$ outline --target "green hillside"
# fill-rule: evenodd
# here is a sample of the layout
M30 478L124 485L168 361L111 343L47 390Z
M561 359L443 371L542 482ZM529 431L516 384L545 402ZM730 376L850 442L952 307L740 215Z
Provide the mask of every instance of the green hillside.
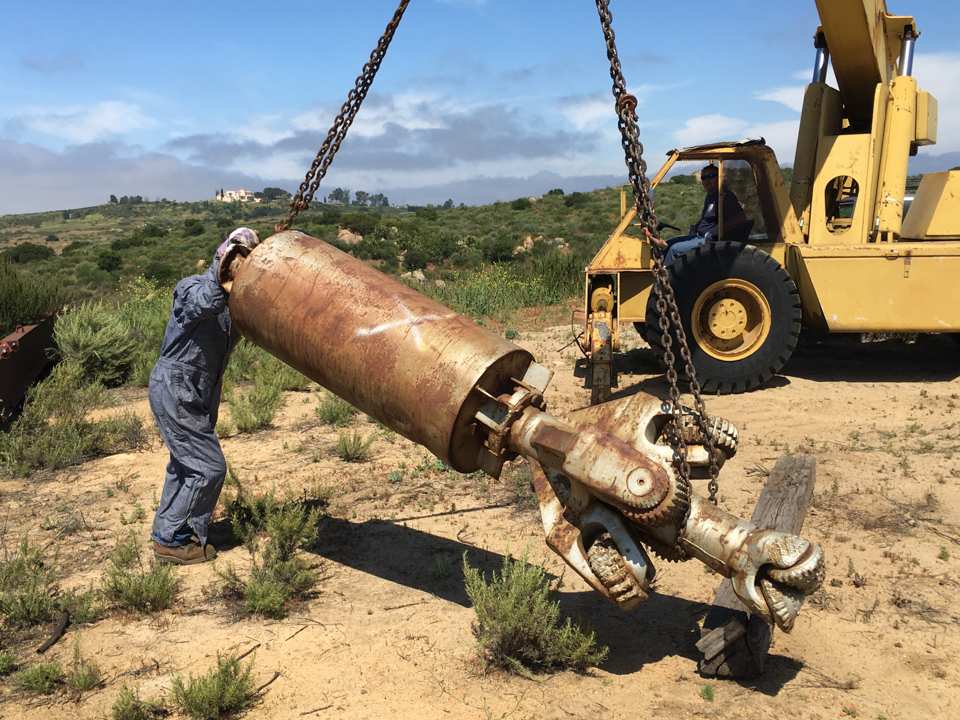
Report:
M515 277L534 278L541 271L566 284L562 291L573 294L582 269L619 220L619 188L609 188L592 192L563 194L559 189L540 197L473 207L375 208L323 204L300 216L297 227L374 263L390 274L423 269L429 279L450 280L496 268ZM165 286L205 265L225 232L239 225L250 225L265 238L285 215L286 201L243 204L214 202L178 203L164 201L111 203L87 208L22 215L0 216L0 254L22 278L53 284L67 301L104 296L138 275ZM684 228L695 219L702 201L700 186L683 178L664 184L657 192L657 206L662 220ZM357 245L349 245L336 239L342 228L364 237ZM529 251L514 253L526 241Z

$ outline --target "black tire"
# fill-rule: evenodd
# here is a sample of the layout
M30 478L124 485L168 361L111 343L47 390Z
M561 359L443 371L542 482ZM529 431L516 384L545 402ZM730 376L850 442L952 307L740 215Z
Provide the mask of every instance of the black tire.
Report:
M767 253L754 246L725 241L708 243L677 258L669 269L678 307L700 386L706 392L721 394L745 392L763 385L786 365L797 345L801 327L801 304L797 286L781 265ZM704 291L717 283L729 279L745 281L761 293L769 308L768 330L765 338L758 339L747 355L739 359L721 359L707 352L695 336L691 327L693 313L697 300ZM646 311L645 338L663 362L663 345L654 295L652 292ZM676 369L682 375L683 369L675 338Z

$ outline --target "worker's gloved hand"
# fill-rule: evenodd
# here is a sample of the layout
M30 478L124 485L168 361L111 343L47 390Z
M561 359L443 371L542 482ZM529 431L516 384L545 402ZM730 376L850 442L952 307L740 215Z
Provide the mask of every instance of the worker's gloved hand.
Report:
M226 292L231 292L233 282L232 267L233 261L238 255L244 257L260 244L260 240L256 232L249 228L241 227L232 231L218 248L215 255L216 273L219 282Z

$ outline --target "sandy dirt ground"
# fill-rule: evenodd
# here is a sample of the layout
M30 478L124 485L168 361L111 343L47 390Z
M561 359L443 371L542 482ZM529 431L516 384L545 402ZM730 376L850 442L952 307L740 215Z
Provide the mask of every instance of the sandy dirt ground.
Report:
M280 673L245 717L256 718L670 718L949 718L960 708L960 609L956 603L960 576L960 348L946 338L929 338L910 345L889 342L865 345L837 340L801 351L771 387L746 395L708 398L708 409L739 424L741 449L721 475L721 507L748 517L768 471L783 453L802 450L817 456L817 491L803 534L823 544L829 561L825 587L805 606L792 634L776 633L765 678L747 683L700 679L696 672L698 625L720 579L695 561L679 564L659 563L658 593L632 614L623 613L592 592L545 547L537 511L525 486L445 471L427 452L361 417L355 424L364 434L376 434L369 463L344 464L332 450L338 434L315 420L321 390L289 394L272 430L224 439L227 460L248 489L332 497L316 547L305 554L323 576L315 595L282 620L240 619L207 591L218 579L211 566L179 569L180 592L173 609L151 616L112 613L91 626L75 627L46 655L68 665L75 641L104 671L105 685L80 697L27 698L0 680L0 718L103 718L125 682L149 698L168 692L173 675L206 672L220 654L250 650L257 685ZM132 529L146 542L167 455L155 434L148 450L96 460L53 475L0 483L0 514L7 547L22 534L59 549L57 561L63 588L98 584L117 537ZM526 678L483 672L471 632L473 613L463 587L461 556L488 570L525 551L558 578L561 609L594 629L610 655L600 668L581 675L569 672ZM547 398L553 411L561 414L587 403L589 395L573 372L577 357L567 326L524 330L517 341L557 372ZM619 393L665 391L652 357L631 331L621 365ZM218 564L250 565L245 548L226 544ZM149 417L144 394L124 391L117 403ZM14 648L21 660L31 660L48 627ZM80 515L81 528L64 536L65 520Z

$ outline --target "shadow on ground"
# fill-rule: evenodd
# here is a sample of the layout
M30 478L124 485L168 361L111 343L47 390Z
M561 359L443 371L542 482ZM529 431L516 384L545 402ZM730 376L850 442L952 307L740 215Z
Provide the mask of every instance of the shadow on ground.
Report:
M465 607L471 604L465 591L461 557L466 552L471 565L488 574L502 566L503 555L463 542L434 535L390 521L380 520L353 522L343 518L327 517L321 523L320 539L312 552L335 562ZM619 676L635 673L644 666L670 656L681 656L695 663L700 658L694 644L699 637L698 622L707 609L705 604L655 593L634 612L624 613L592 591L562 592L558 593L562 614L581 620L597 634L598 642L610 648L603 669ZM799 665L790 660L770 657L770 670L761 682L747 686L768 694L775 694L796 675Z
M776 376L758 390L789 385L791 377L820 382L949 382L960 377L960 345L955 338L945 335L920 335L912 342L894 338L877 342L862 343L859 335L835 335L813 342L806 342L797 349L781 375ZM666 397L669 389L661 364L653 351L647 347L614 354L617 380L610 399L626 397L642 391L660 397ZM574 369L575 376L587 381L587 364L585 359L578 359Z

